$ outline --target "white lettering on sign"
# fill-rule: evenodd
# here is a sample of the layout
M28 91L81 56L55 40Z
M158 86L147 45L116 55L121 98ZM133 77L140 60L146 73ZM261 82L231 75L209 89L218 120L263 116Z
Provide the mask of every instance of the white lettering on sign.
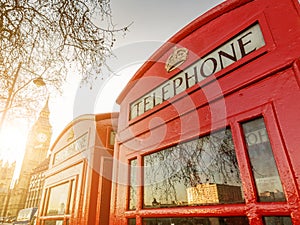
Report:
M259 24L254 24L236 36L196 62L167 81L157 87L145 95L130 104L130 119L133 119L139 116L158 105L182 92L198 83L208 77L236 62L251 53L266 45Z

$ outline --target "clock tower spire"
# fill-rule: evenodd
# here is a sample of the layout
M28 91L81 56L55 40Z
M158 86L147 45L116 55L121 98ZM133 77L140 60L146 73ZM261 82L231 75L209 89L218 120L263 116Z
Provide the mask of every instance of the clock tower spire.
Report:
M8 205L7 214L10 214L12 216L16 216L19 210L25 207L26 197L28 191L30 180L30 176L34 168L36 168L40 163L46 159L48 151L50 144L52 133L52 127L50 123L49 118L50 112L48 103L50 102L48 98L45 105L41 111L38 118L32 127L28 135L26 147L19 178L15 185L14 189L12 190L12 194Z

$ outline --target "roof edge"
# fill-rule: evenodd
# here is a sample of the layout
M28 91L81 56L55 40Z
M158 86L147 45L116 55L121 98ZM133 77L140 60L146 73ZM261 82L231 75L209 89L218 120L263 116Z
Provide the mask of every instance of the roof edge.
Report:
M111 112L107 113L91 114L84 114L77 117L67 124L64 128L59 134L56 138L52 145L50 146L49 151L52 152L58 142L61 138L71 127L80 122L86 120L92 120L96 122L99 121L112 118L118 118L119 113L117 112Z
M121 103L131 88L132 90L139 78L141 78L146 71L154 64L158 61L160 57L177 43L201 27L207 24L221 15L244 5L255 0L228 0L223 2L209 10L188 24L175 34L169 39L157 50L153 54L137 71L122 91L116 100L117 105Z

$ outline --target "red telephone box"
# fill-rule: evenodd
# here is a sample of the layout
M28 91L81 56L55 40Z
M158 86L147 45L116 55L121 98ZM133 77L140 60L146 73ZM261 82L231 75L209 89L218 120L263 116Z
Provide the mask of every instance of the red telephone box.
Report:
M214 8L185 27L160 48L137 72L120 95L117 101L120 105L117 139L118 143L115 149L114 179L110 221L110 225L177 225L181 224L204 225L300 225L300 202L299 195L300 173L300 101L300 60L300 9L298 0L229 0Z
M42 197L39 208L38 225L62 225L75 224L88 225L92 224L107 225L109 222L109 217L111 185L111 178L113 159L113 147L118 115L117 113L106 113L94 115L83 115L77 118L67 125L50 149L51 153L49 168L46 174Z

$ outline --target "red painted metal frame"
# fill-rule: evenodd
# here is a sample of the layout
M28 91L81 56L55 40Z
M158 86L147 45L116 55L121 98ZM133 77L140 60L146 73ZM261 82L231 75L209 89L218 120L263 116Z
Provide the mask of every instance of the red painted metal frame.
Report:
M121 105L120 109L118 129L118 143L115 148L115 153L114 178L110 225L126 225L128 218L136 218L136 224L141 225L143 217L222 216L247 216L251 225L263 225L262 216L291 216L294 225L300 224L300 165L299 139L300 115L300 60L300 19L299 15L300 9L298 0L229 0L211 10L188 25L166 43L141 67L122 92L117 101ZM227 126L231 128L242 179L245 200L245 204L230 204L206 206L147 209L143 209L143 189L142 182L143 178L142 169L138 174L138 202L137 209L133 211L128 210L129 192L129 171L128 162L135 157L142 168L144 155L161 150L174 144L204 135ZM200 82L182 93L157 106L132 120L129 119L130 104L205 55L254 23L259 23L265 40L266 45L224 69ZM241 127L241 123L257 117L262 115L265 121L275 159L287 198L287 202L264 203L258 202L246 148ZM167 73L164 68L167 59L172 52L173 46L186 47L191 53L186 62L172 72Z

